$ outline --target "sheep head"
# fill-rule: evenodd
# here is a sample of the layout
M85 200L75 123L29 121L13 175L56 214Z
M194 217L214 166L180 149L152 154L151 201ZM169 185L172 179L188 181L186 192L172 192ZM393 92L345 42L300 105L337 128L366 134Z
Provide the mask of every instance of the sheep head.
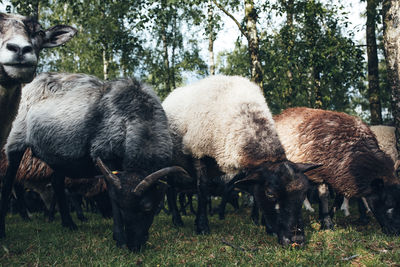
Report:
M120 237L113 236L118 241L117 245L122 246L126 244L129 249L133 251L137 251L144 245L148 238L148 232L161 201L163 201L167 186L165 183L160 182L160 180L173 173L188 177L189 176L184 169L175 166L164 168L146 176L139 172L123 172L114 173L98 158L95 162L107 180L110 196L119 207L113 207L114 220L117 212L125 231Z
M316 168L322 165L310 164L297 164L284 159L284 161L273 163L265 163L254 169L247 170L244 178L235 183L240 187L244 187L254 194L255 200L260 206L264 215L267 233L273 233L277 234L279 242L283 245L296 244L302 245L305 241L304 232L304 228L301 210L302 204L305 198L308 187L308 179L303 173L307 171Z
M382 179L375 179L371 184L372 192L368 195L366 197L368 205L382 228L383 232L390 235L400 235L400 184L385 185Z

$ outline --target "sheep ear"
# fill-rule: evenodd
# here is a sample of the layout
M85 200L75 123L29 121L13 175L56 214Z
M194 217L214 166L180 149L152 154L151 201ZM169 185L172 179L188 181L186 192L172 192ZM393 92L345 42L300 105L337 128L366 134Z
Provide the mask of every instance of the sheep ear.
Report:
M59 25L52 27L45 31L45 35L42 46L44 48L50 48L59 46L65 43L71 39L77 33L76 29L70 26L62 25Z
M261 179L259 173L255 172L254 172L244 178L239 180L234 183L236 187L242 188L246 188L255 184L257 184L261 183Z
M324 165L320 164L306 163L295 163L296 169L299 171L304 173L308 171L316 169Z

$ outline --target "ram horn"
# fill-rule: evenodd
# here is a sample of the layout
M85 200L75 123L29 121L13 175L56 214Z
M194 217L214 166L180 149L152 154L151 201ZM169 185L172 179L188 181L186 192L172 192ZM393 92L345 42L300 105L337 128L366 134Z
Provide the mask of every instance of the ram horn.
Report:
M121 190L122 188L120 180L117 176L112 173L110 169L106 166L100 158L97 158L96 160L96 164L99 168L100 170L103 174L107 181L108 181L113 184L117 187L117 189Z
M178 166L170 166L172 167L167 167L159 170L149 175L142 180L132 191L135 195L140 195L144 192L152 185L160 179L172 173L181 173L181 174L184 178L188 178L191 179L190 175L182 168Z

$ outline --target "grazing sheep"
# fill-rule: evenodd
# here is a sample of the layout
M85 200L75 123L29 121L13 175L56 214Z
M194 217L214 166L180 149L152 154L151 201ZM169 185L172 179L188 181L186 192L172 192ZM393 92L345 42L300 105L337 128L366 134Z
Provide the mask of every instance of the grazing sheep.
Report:
M394 174L393 162L390 157L379 148L378 143L371 129L358 118L343 113L306 108L289 108L274 118L277 131L289 159L296 162L318 161L324 165L317 170L312 170L306 173L310 180L319 184L320 210L320 216L323 228L332 228L333 224L328 209L328 201L329 193L327 184L331 186L334 191L348 198L355 197L365 197L371 210L385 232L391 234L400 234L400 190L399 181Z
M19 210L21 217L26 220L29 220L29 218L26 207L28 203L23 202L26 189L31 190L39 194L45 205L45 211L49 216L51 222L54 218L54 210L55 206L54 191L51 186L53 171L47 164L34 157L33 157L31 149L27 149L22 159L15 178L14 188L16 195L16 201L18 202ZM92 179L74 179L66 178L65 183L66 189L72 194L77 194L86 197L94 197L100 194L106 193L106 188L104 180L102 178ZM7 160L4 149L0 153L0 181L2 181L7 169ZM78 212L78 219L85 220L83 213Z
M263 211L270 227L269 231L277 233L280 244L299 243L304 242L303 224L301 214L301 206L309 183L303 172L316 167L312 164L295 164L287 159L275 129L271 114L259 87L245 78L234 76L213 76L188 86L176 89L163 101L163 106L167 114L177 156L179 152L192 159L197 180L198 192L198 211L196 219L196 227L197 233L208 233L207 202L208 191L207 184L209 177L216 177L223 173L238 185L250 188ZM278 214L275 209L277 202L281 208ZM175 162L182 164L182 157L178 157Z
M53 196L53 190L49 185L51 182L53 172L51 168L49 167L43 162L33 157L30 149L27 150L23 157L17 173L16 175L14 187L16 195L16 199L19 204L21 217L24 219L29 219L25 207L25 203L21 202L23 201L22 195L23 197L24 188L28 188L35 191L35 192L39 193L47 209L50 210L50 206ZM0 181L4 178L7 168L7 158L3 149L0 156Z
M397 170L399 166L400 161L398 158L398 154L396 146L395 127L382 125L375 125L369 127L374 133L377 139L380 149L392 158L393 162L395 162L394 169ZM349 200L345 197L340 209L344 211L346 217L350 215L349 208ZM370 211L365 198L363 198L361 204L365 205L368 213ZM367 224L367 221L363 222Z
M91 76L80 74L69 74L43 73L23 89L21 104L5 147L9 163L2 190L2 200L0 214L0 237L5 237L5 214L13 181L25 150L31 148L33 155L47 164L54 170L52 182L62 218L62 225L71 229L77 228L70 215L66 204L64 188L64 178L88 178L98 174L97 165L107 180L107 186L112 204L114 221L113 236L119 246L125 245L132 250L138 250L146 241L156 211L165 191L165 185L156 181L172 172L184 172L181 168L173 167L164 168L170 163L172 152L172 144L167 119L158 99L153 91L135 80L128 79L105 82ZM112 173L110 169L115 170L123 170L116 174Z
M69 26L58 25L44 31L41 26L35 19L14 14L10 14L0 13L0 115L0 149L2 148L10 131L12 122L15 117L17 112L21 94L21 84L29 82L34 78L40 50L44 48L49 48L58 46L70 40L76 34L76 29Z

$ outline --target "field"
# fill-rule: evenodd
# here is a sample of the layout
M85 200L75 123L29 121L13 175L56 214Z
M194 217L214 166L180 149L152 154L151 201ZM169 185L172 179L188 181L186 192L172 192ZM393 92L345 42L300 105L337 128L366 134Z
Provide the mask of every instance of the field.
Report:
M357 217L356 207L352 205L350 218L344 218L340 212L335 221L336 231L319 230L320 225L316 222L317 214L304 211L304 217L306 224L307 244L301 249L285 248L278 245L276 237L266 235L262 226L255 226L251 221L248 208L242 208L236 212L230 211L222 222L216 215L210 217L211 235L199 236L194 233L194 215L183 216L185 227L177 229L172 225L170 216L162 212L157 216L151 229L149 240L141 253L132 253L126 249L117 248L112 238L112 219L103 219L99 214L85 213L90 221L80 222L73 217L79 228L74 232L61 228L59 216L54 223L45 222L42 214L35 214L30 222L23 222L18 215L8 215L6 219L7 225L6 231L7 237L0 241L0 266L133 266L137 265L148 266L174 266L178 265L197 266L331 266L400 266L400 237L389 237L383 234L373 218L369 226L357 226L352 223Z

